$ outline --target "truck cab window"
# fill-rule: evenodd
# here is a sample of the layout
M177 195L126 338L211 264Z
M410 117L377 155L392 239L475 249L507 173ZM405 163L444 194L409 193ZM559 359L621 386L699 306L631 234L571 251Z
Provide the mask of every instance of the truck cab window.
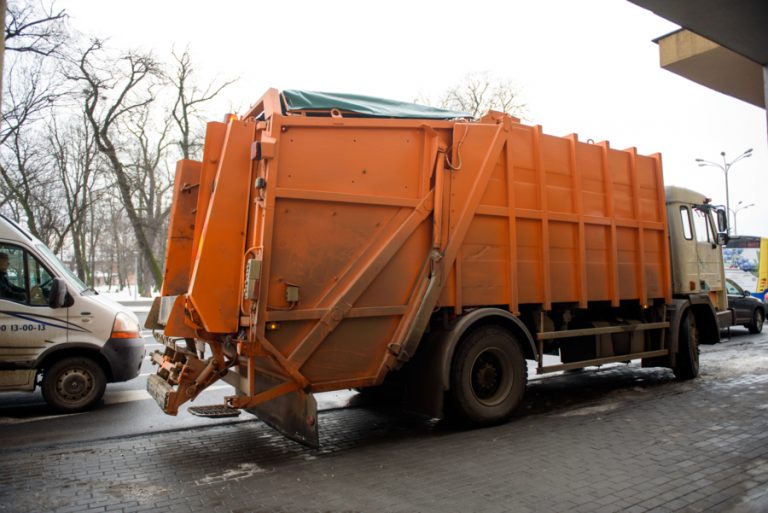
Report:
M709 226L709 217L707 213L697 208L693 208L692 211L697 241L702 242L712 242L711 232Z
M692 240L692 231L689 210L687 206L680 206L680 212L681 220L683 231L683 235L686 240Z

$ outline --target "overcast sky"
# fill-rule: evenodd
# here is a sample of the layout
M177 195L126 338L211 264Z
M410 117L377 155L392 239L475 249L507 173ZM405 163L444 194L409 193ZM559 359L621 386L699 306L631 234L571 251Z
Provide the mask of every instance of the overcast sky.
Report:
M616 148L637 147L640 154L663 153L665 184L694 188L724 205L724 174L717 168L697 168L695 157L718 161L723 150L729 159L752 147L754 156L735 164L729 174L731 205L755 203L737 214L738 233L768 236L768 155L765 111L693 83L660 68L655 38L675 30L677 26L624 0L454 1L261 1L134 0L128 3L100 0L59 0L56 5L67 10L73 27L86 34L109 38L115 47L153 49L159 58L168 58L172 46L179 50L189 46L202 81L240 77L210 113L217 120L234 106L239 112L257 100L269 87L357 93L410 101L417 97L436 98L470 72L488 72L517 84L528 107L527 123L543 125L544 132L556 135L579 134L580 139L607 140Z

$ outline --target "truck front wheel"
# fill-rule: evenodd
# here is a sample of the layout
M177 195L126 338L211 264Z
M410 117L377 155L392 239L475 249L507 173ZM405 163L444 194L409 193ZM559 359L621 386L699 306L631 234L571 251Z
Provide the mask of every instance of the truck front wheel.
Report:
M480 426L494 424L507 419L519 405L524 395L527 379L527 368L521 348L516 338L504 328L493 325L486 325L471 331L462 340L455 351L451 368L450 411L460 420L471 425Z
M685 380L695 378L699 372L699 350L698 331L693 313L689 310L683 314L683 318L681 319L677 353L675 366L672 371L678 379Z
M105 374L99 365L91 359L83 357L68 357L57 361L44 372L42 383L42 393L47 403L54 408L62 412L73 412L82 411L90 408L101 399L104 393L106 384Z

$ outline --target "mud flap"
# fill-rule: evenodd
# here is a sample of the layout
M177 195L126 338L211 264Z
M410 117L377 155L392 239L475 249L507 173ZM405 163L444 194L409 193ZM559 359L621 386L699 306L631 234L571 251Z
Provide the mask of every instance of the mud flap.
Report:
M319 440L317 420L317 404L313 394L298 390L245 410L253 414L286 437L297 442L312 448L319 448ZM280 382L263 375L257 375L256 380L257 390L264 391L280 384Z

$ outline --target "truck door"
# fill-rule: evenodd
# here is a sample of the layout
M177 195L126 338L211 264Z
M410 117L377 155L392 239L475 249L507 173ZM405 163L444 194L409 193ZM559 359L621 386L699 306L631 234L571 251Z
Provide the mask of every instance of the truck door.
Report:
M693 217L691 212L692 208L690 205L680 205L678 211L681 230L679 239L673 238L672 248L676 274L676 292L686 293L699 289L699 272L697 243L694 233ZM677 233L676 226L677 221L676 216L670 215L672 233Z
M724 286L723 279L723 272L722 249L717 243L717 237L716 232L709 209L703 209L696 205L691 208L691 214L695 231L698 274L698 285L701 290L705 291L709 290L722 291Z
M46 349L56 344L66 342L68 334L67 308L52 309L48 305L48 297L53 276L32 253L17 245L0 243L0 363L4 362L18 364L32 362Z

